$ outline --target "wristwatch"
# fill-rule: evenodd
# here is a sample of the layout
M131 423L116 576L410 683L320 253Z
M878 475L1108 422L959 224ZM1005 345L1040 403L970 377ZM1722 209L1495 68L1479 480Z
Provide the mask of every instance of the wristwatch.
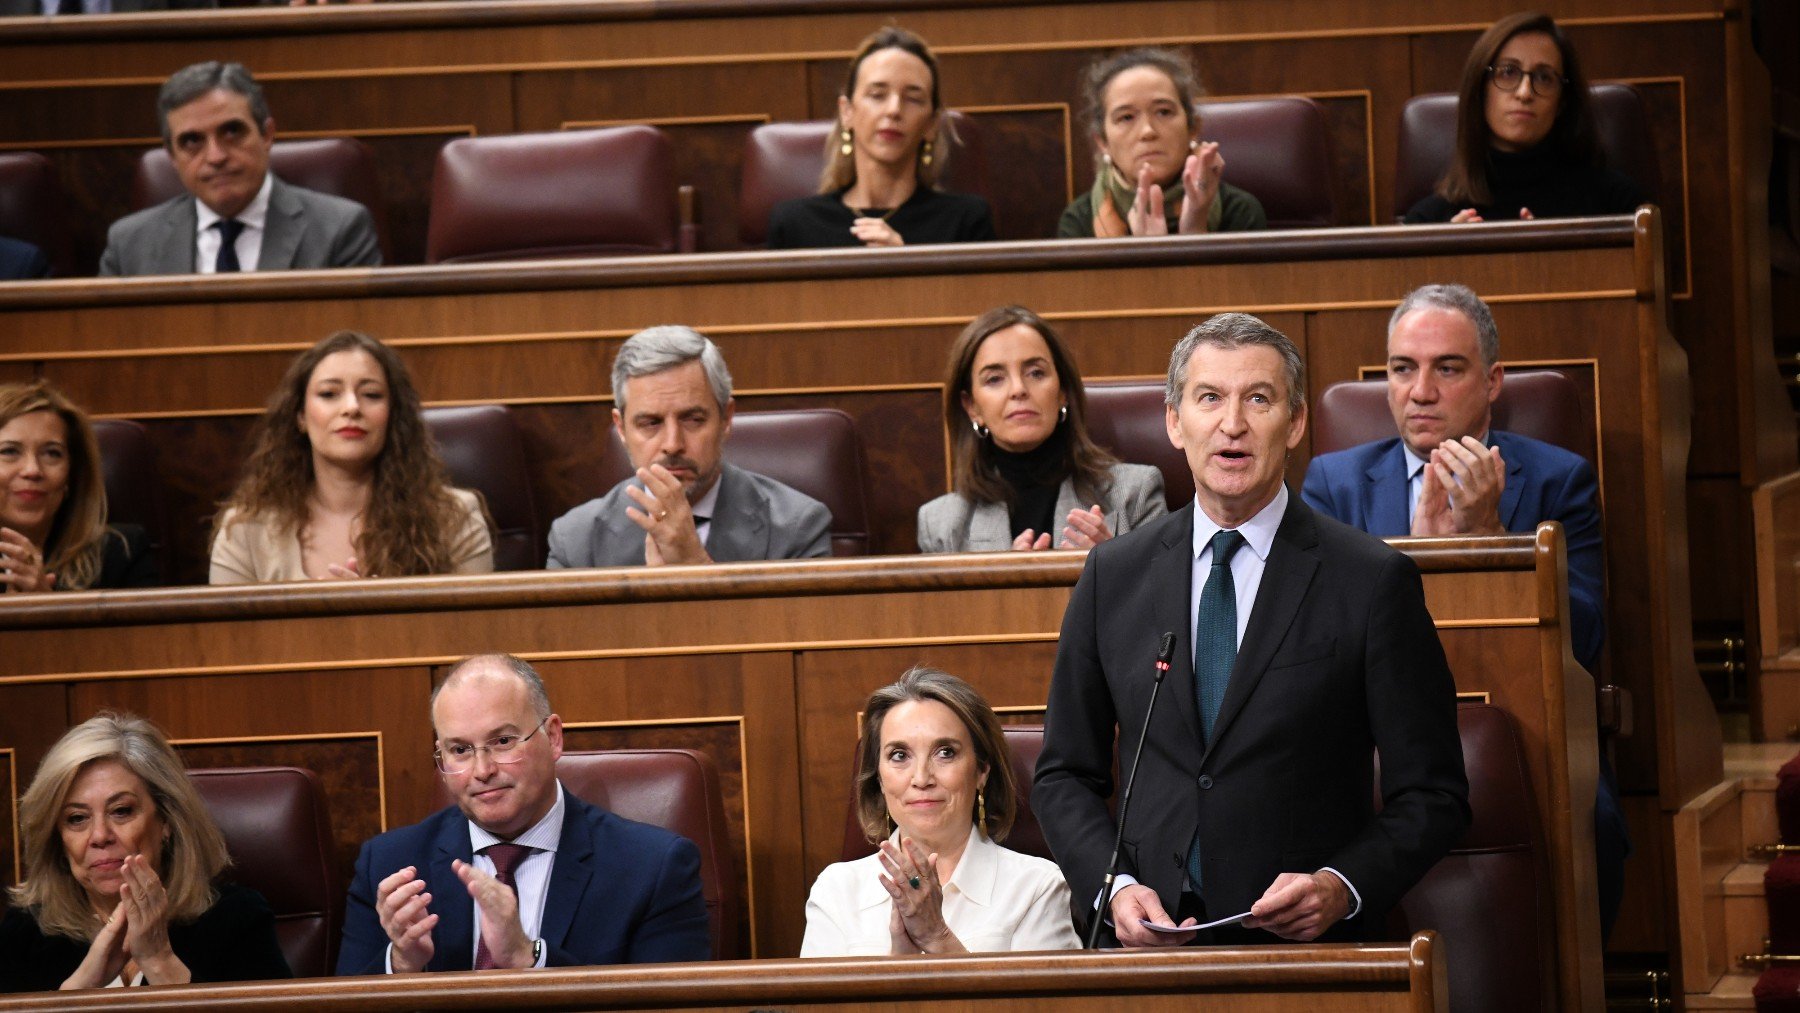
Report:
M544 959L544 943L542 939L534 939L532 951L532 967L542 966Z

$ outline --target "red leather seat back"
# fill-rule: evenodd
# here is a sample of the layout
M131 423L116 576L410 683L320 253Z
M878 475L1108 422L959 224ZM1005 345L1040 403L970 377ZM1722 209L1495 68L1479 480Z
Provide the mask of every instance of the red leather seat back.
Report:
M1451 990L1458 1013L1509 1013L1553 1008L1552 992L1556 963L1551 947L1555 914L1550 900L1546 847L1537 815L1523 745L1512 717L1501 707L1485 704L1460 704L1458 722L1470 792L1472 822L1464 838L1405 895L1389 919L1392 938L1404 939L1417 930L1435 929L1446 942Z
M1043 725L1005 725L1003 729L1012 769L1019 789L1018 805L1013 825L1003 843L1005 847L1018 852L1053 860L1031 806L1033 773L1042 749ZM856 815L854 784L849 794L844 841L841 854L841 861L851 861L875 853L875 846L866 839ZM854 777L854 753L851 770Z
M107 502L108 522L138 525L146 530L160 567L164 559L161 553L163 529L162 503L155 451L144 426L134 421L119 419L94 419L91 423L99 448Z
M1224 180L1253 194L1263 206L1270 228L1321 228L1337 224L1336 179L1325 118L1317 101L1299 95L1269 98L1201 103L1201 131L1203 140L1218 142L1226 164Z
M1566 448L1593 463L1599 459L1594 417L1583 409L1574 380L1557 370L1527 370L1506 373L1500 395L1493 406L1492 427ZM1396 436L1397 432L1387 401L1386 379L1333 383L1319 398L1312 417L1312 447L1314 456Z
M825 504L832 513L830 532L833 556L861 556L869 553L870 535L861 440L852 417L839 409L799 409L736 413L724 457L730 463L781 482ZM609 433L609 447L600 460L602 473L609 486L631 475L630 460L615 426Z
M285 183L356 201L369 210L385 263L392 260L385 201L381 194L373 151L366 143L354 138L335 137L275 141L270 152L270 169ZM131 207L134 211L160 203L186 192L165 148L148 149L139 159L131 185Z
M67 202L53 163L44 155L34 152L0 152L0 236L26 241L41 249L49 261L54 277L71 277L74 272L74 253Z
M546 545L537 512L524 447L509 408L503 405L428 408L423 411L424 422L454 485L480 492L494 524L494 555L496 571L534 570L543 568Z
M786 200L810 196L818 192L819 179L825 167L827 137L836 137L836 120L768 123L754 128L746 138L739 198L739 236L746 246L765 246L770 214L776 204ZM943 119L948 127L940 132L940 143L950 152L937 184L943 190L988 195L986 160L980 131L972 118L954 110L944 110Z
M647 125L455 139L440 150L434 174L426 254L427 263L664 253L678 248L678 198L670 144L662 131Z
M327 977L334 971L343 893L332 864L330 820L321 784L311 771L292 767L194 769L188 772L226 842L234 864L226 876L261 893L275 913L277 937L291 969L297 977Z
M1402 109L1395 177L1395 214L1402 217L1415 203L1431 193L1454 157L1457 126L1457 95L1453 93L1430 93L1410 98ZM1591 84L1588 96L1599 143L1608 166L1629 176L1661 203L1661 172L1648 116L1640 94L1631 85L1619 83Z
M691 840L700 851L702 886L711 926L715 960L744 958L736 941L742 904L716 767L705 753L682 749L621 749L592 751L566 751L556 765L557 778L577 798L631 820L662 828ZM435 782L435 799L441 807L455 803L440 779Z
M1171 511L1177 510L1194 500L1193 475L1183 452L1170 443L1165 422L1164 385L1161 381L1092 381L1085 384L1087 400L1087 428L1094 441L1123 462L1156 466L1163 474L1166 501Z

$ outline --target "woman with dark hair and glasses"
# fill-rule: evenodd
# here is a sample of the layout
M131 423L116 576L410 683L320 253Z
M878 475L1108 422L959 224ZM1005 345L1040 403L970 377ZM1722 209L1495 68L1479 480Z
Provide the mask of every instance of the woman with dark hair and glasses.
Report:
M1465 65L1459 95L1457 139L1453 160L1432 194L1415 204L1404 216L1407 223L1471 222L1628 213L1651 197L1623 173L1606 167L1596 137L1587 84L1573 46L1549 15L1527 12L1503 17L1478 39Z

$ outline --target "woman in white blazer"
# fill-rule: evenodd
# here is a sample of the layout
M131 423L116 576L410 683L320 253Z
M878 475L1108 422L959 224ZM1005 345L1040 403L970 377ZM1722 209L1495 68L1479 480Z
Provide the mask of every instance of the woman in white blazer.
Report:
M1078 949L1067 884L1055 863L1000 846L1013 822L1018 794L999 721L987 702L963 680L935 669L916 667L872 695L865 707L855 787L857 814L867 836L880 844L876 855L827 867L814 884L808 903L801 957Z
M944 397L945 421L952 435L953 490L920 507L917 526L920 552L947 552L1088 548L1166 513L1161 474L1154 466L1120 463L1092 442L1085 427L1086 400L1079 372L1065 345L1046 321L1021 306L1003 306L984 314L966 327L951 348Z

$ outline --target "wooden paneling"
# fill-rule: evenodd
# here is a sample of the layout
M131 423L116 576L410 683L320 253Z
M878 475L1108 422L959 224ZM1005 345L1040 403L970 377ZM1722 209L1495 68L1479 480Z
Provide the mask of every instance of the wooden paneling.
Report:
M848 959L405 975L360 979L130 990L113 996L96 991L42 994L15 1000L22 1011L132 1010L292 1011L296 1013L394 1013L424 1009L548 1010L712 1010L802 1007L822 1011L888 1010L939 1013L1074 1011L1092 1010L1096 995L1153 1012L1193 1010L1196 994L1223 1008L1265 1013L1326 1008L1347 1013L1439 1013L1449 1008L1444 947L1434 933L1422 932L1406 942L1363 946L1283 946L1244 950L1195 948L1165 953L1047 954L856 960Z
M1036 709L1045 699L1063 608L1084 561L1079 553L985 555L745 564L657 571L639 569L25 597L0 602L0 623L9 649L0 683L0 711L51 730L106 705L149 715L179 740L230 740L215 747L274 757L268 738L380 735L381 780L377 790L391 826L417 821L434 806L427 700L434 672L464 654L511 649L542 667L551 697L577 744L670 742L707 750L724 773L730 825L749 839L745 883L755 955L781 957L799 948L804 893L843 841L846 773L862 700L913 663L935 664L973 679L999 707ZM1427 603L1440 625L1460 689L1485 692L1519 722L1552 869L1563 996L1598 996L1599 940L1591 870L1595 737L1592 685L1569 658L1558 536L1548 527L1535 538L1400 542L1425 571ZM352 777L334 779L334 805L366 813L372 787ZM321 761L346 768L342 755L327 751Z
M1660 790L1670 806L1710 781L1718 767L1717 738L1691 658L1683 478L1687 447L1683 354L1662 326L1659 278L1641 268L1658 260L1654 215L1641 220L1579 221L1054 244L995 244L980 248L646 258L197 280L18 284L0 293L0 313L19 337L0 341L0 363L30 364L102 413L151 418L153 437L181 480L164 516L190 519L165 540L182 553L174 572L193 581L203 572L204 516L230 486L243 415L205 422L198 412L255 412L291 352L349 321L400 346L430 401L514 401L521 409L539 509L546 521L603 491L597 466L606 423L606 370L618 342L641 326L682 319L718 340L732 368L741 408L838 405L854 414L867 449L875 552L910 552L916 507L947 487L937 390L949 341L968 319L1000 302L1024 302L1061 329L1089 378L1162 375L1172 341L1208 315L1225 309L1255 311L1296 339L1309 361L1309 394L1382 363L1385 317L1403 294L1424 278L1457 278L1493 302L1507 360L1588 369L1600 418L1603 502L1645 508L1607 511L1609 586L1680 589L1680 598L1612 594L1607 676L1632 691L1640 734L1620 743L1620 774L1629 788ZM192 434L216 424L217 435L189 444ZM1691 735L1690 742L1670 749L1666 736ZM1289 473L1303 475L1305 447Z

